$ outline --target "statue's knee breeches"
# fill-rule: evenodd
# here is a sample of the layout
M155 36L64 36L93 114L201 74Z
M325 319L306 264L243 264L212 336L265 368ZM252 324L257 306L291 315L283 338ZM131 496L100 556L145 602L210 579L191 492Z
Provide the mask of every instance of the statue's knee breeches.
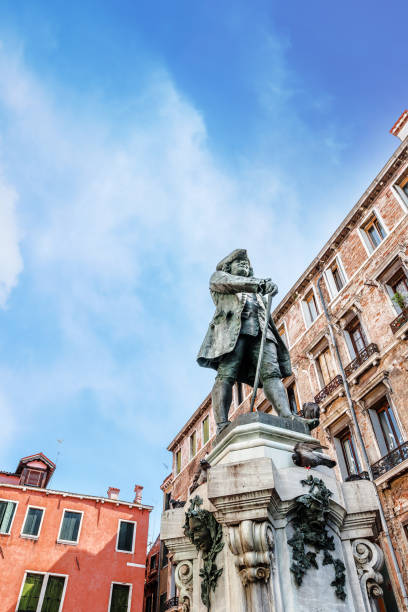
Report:
M246 343L244 337L239 337L235 347L233 351L224 355L221 359L217 369L217 375L216 380L220 380L234 384L237 379L245 348Z
M260 376L262 381L272 378L277 378L281 379L282 377L277 356L277 348L275 343L271 341L266 341L264 349L264 353L260 372Z

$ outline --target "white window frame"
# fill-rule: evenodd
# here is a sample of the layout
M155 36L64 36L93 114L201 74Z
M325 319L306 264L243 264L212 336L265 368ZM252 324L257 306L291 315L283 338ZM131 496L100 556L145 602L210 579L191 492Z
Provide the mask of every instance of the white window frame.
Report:
M205 446L209 441L211 437L210 432L210 423L209 414L207 414L202 421L202 445ZM205 441L204 439L205 437L204 432L204 424L207 419L208 421L208 439Z
M392 191L398 202L402 208L404 213L407 214L408 210L408 197L400 186L399 183L407 177L404 170L399 177L395 181L392 186Z
M51 572L42 572L35 570L25 570L15 610L15 612L18 612L18 609L24 585L26 580L27 574L34 574L43 575L44 577L37 606L36 612L40 611L42 606L48 581L49 576L64 577L64 586L61 598L60 605L58 612L62 612L64 601L69 575Z
M22 525L20 535L20 537L29 539L33 539L35 540L39 538L41 531L46 509L45 507L41 507L32 505L29 505L27 508L24 519ZM23 531L28 514L30 508L43 510L39 528L37 535L34 535L24 534Z
M58 532L57 543L72 545L76 546L79 542L82 528L84 511L79 510L70 508L64 508L62 514ZM63 522L65 512L72 512L76 513L81 514L80 526L79 527L77 540L76 541L64 540L60 538L61 530Z
M116 584L123 586L129 586L129 594L128 599L127 612L131 611L130 610L132 597L132 584L123 582L114 581L111 583L110 590L109 600L107 612L110 612L111 606L113 587L113 585Z
M137 522L135 521L128 520L124 519L119 519L118 522L117 535L115 551L118 552L126 554L134 554L135 547L135 543L137 526ZM119 549L118 548L119 540L120 528L120 524L124 522L126 523L130 523L134 524L133 538L132 543L132 549L131 551L127 551Z
M345 288L349 281L346 273L344 267L340 254L336 254L336 255L331 261L329 265L325 268L324 272L324 276L326 284L331 300L331 301L335 299ZM343 277L344 283L343 287L339 290L337 290L331 269L334 263L336 263Z
M305 326L307 330L315 323L321 314L321 308L314 285L311 285L308 289L304 294L301 300L301 304L300 305ZM314 296L317 312L317 317L312 321L308 321L309 316L308 304L307 306L306 296L312 291ZM307 313L307 318L306 316Z
M373 207L368 213L360 224L358 228L358 233L368 256L369 257L378 250L378 249L384 242L387 238L390 232L381 215L378 211L376 207ZM378 221L381 225L384 231L385 236L377 247L373 248L373 247L364 229L364 227L373 215L377 218Z
M285 320L284 319L277 329L279 334L279 329L281 329L283 327L285 336L287 341L287 348L288 350L291 348L290 341L288 333L287 325ZM281 337L282 339L282 336Z
M10 502L16 504L15 509L10 525L9 532L7 533L0 533L0 537L3 536L10 536L13 525L17 512L19 501L11 499L1 498L0 497L0 502Z

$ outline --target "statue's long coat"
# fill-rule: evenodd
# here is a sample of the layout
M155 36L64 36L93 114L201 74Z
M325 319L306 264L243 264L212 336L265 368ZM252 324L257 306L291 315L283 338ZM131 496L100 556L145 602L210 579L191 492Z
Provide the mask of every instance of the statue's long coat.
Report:
M266 309L264 300L258 292L262 280L252 277L245 277L234 275L221 271L216 271L210 278L210 292L216 307L216 310L199 352L197 359L200 366L217 369L222 356L234 350L241 328L241 315L246 299L244 293L255 293L259 306L258 312L260 329L264 328ZM268 326L268 330L275 338L277 346L277 355L282 377L290 376L292 372L289 353L276 328L271 317ZM255 375L255 367L246 361L244 357L237 380L253 386Z

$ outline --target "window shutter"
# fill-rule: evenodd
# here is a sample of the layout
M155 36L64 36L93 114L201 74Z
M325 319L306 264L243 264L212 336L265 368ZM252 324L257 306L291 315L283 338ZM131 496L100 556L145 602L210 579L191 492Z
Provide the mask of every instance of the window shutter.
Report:
M80 523L81 518L81 514L77 513L78 512L65 511L60 535L60 540L72 541L76 542L77 541Z
M330 295L332 299L336 296L338 292L331 269L330 268L325 271L325 275Z
M34 508L29 508L23 530L22 534L35 536L38 534L41 522L43 511L42 509Z
M129 592L129 585L113 584L112 589L112 594L111 601L110 612L127 612L128 608Z
M7 534L9 533L16 506L16 502L0 502L0 533ZM3 503L5 505L2 507Z
M123 521L120 524L118 544L118 549L122 551L131 552L133 548L134 523Z
M43 604L41 608L41 612L59 612L60 605L65 582L65 578L60 576L49 576L44 598Z
M20 600L18 608L18 612L29 612L37 610L38 603L44 578L43 574L27 574Z
M312 323L308 307L306 302L302 300L301 305L303 311L304 317L306 324L307 329L311 324Z

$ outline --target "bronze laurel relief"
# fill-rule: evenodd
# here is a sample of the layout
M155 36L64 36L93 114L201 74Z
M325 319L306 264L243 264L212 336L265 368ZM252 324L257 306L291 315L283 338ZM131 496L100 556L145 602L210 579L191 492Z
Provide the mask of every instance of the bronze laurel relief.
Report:
M224 545L222 541L222 527L209 511L200 508L203 502L199 496L195 496L190 502L190 506L187 512L184 527L184 533L202 554L203 566L199 573L201 579L201 598L208 611L210 610L210 593L215 591L218 579L223 572L223 568L218 569L215 560L218 553L223 549Z
M334 537L328 534L327 525L329 514L329 501L332 493L325 485L323 481L310 475L306 480L301 480L301 485L309 487L309 493L296 498L295 517L293 523L295 531L288 543L293 549L293 561L290 569L294 575L296 584L300 586L307 571L311 567L318 569L317 556L320 551L324 551L323 560L323 565L333 564L335 575L331 585L335 590L336 596L342 600L346 600L345 583L345 567L341 559L334 559L330 551L335 551ZM306 546L312 546L315 550L306 551Z

